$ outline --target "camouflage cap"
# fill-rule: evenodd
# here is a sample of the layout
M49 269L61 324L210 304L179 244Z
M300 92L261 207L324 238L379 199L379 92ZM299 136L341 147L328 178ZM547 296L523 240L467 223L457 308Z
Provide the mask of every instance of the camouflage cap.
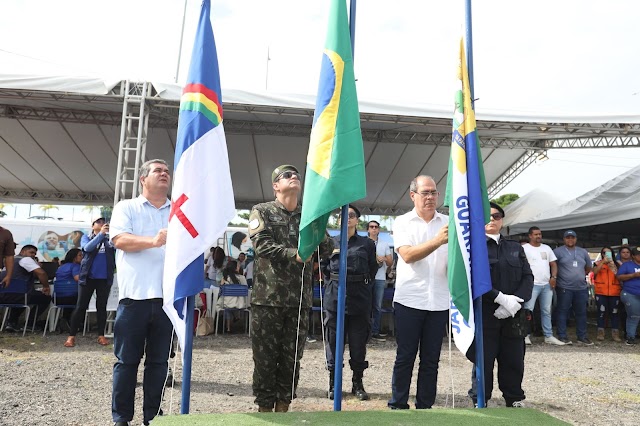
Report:
M299 172L295 166L286 164L285 165L281 165L275 168L273 172L272 173L272 182L274 183L276 182L276 178L281 174L286 171L295 171L296 173L300 173Z

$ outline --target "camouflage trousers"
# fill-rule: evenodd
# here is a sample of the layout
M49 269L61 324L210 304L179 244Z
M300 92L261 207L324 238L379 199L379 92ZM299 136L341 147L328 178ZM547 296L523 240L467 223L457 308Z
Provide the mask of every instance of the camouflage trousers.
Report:
M254 364L253 381L253 393L256 398L255 403L262 407L273 407L276 401L290 403L299 379L300 360L302 357L308 330L308 308L303 307L299 326L297 363L295 358L296 352L296 338L298 327L298 308L252 305L252 347ZM292 376L295 363L295 380ZM294 388L292 393L292 380Z

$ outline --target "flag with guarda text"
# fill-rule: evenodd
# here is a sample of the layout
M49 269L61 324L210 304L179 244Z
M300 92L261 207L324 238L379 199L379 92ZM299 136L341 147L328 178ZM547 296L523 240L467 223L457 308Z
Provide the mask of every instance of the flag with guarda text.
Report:
M475 315L481 315L481 312L474 312L472 301L492 288L488 259L484 224L488 223L490 210L479 142L477 135L475 114L472 106L468 71L463 40L461 39L458 71L459 89L456 91L451 150L448 172L445 205L449 207L448 274L448 282L451 295L450 311L452 328L455 344L462 353L466 354L475 337Z
M185 334L193 330L186 330L186 298L197 294L203 289L204 275L204 254L224 232L228 223L235 215L235 208L226 141L223 126L223 111L217 55L213 32L210 20L210 0L203 0L191 61L188 78L181 98L174 164L174 172L163 281L163 308L173 323L180 345L184 349Z
M308 153L298 248L299 257L305 259L309 257L325 237L326 227L330 213L336 209L366 196L366 185L364 155L349 29L345 0L332 0L329 19L329 25L322 60L318 91Z

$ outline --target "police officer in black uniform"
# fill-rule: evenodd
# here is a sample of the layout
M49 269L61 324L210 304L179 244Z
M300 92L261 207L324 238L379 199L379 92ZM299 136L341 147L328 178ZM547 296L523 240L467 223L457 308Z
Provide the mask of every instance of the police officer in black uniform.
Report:
M500 234L505 211L497 204L491 203L491 220L485 227L492 285L492 290L483 295L482 304L484 347L485 403L490 399L493 387L493 376L494 362L498 361L498 383L507 407L522 407L525 396L522 386L524 367L525 343L527 316L531 314L522 308L523 304L531 298L533 286L533 275L522 246L518 242L504 239ZM475 373L475 365L472 376L472 388L468 395L477 403ZM467 353L468 359L475 363L475 341Z
M366 359L366 345L370 336L371 326L370 322L373 290L373 282L378 268L375 245L372 239L358 235L356 230L360 213L357 208L349 205L346 295L344 326L344 336L348 337L350 353L350 367L353 372L352 385L352 393L360 400L370 399L363 386L363 372L368 366ZM326 335L329 343L326 348L327 364L330 374L330 380L329 399L333 399L334 391L334 371L335 363L338 287L340 248L340 236L335 238L334 250L329 259L323 262L325 277L327 284L325 295L325 318L324 323Z

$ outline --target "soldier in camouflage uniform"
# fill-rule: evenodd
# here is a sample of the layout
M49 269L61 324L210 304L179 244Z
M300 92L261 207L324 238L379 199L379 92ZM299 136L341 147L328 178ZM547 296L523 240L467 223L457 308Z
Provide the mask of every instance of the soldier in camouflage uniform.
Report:
M298 381L299 369L308 327L308 312L312 303L312 264L309 259L301 259L297 252L301 211L298 198L302 188L298 170L292 165L281 165L272 172L272 183L276 201L254 205L249 218L249 231L255 253L252 298L252 344L254 364L253 391L260 412L278 412L287 412ZM331 239L326 238L320 245L322 254L327 255L334 249ZM302 314L299 319L299 310L303 269L305 263L302 297ZM294 365L296 370L293 393L291 388Z

